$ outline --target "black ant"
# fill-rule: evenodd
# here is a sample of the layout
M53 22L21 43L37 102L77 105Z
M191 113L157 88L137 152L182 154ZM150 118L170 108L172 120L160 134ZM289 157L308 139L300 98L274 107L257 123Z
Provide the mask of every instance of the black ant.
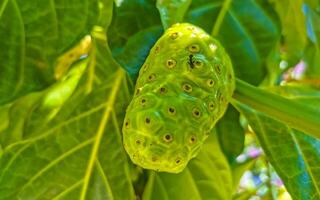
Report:
M190 65L191 69L195 68L194 67L194 63L195 61L193 59L193 55L191 54L190 53L189 58L188 64Z

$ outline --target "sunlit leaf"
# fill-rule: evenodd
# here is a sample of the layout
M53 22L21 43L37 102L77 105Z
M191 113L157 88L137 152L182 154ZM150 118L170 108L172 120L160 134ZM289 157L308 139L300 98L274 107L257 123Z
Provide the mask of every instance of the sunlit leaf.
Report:
M288 60L290 66L296 64L301 58L303 54L303 51L307 43L307 35L306 28L305 17L303 13L303 0L292 1L290 0L280 0L282 1L275 0L271 0L279 16L281 22L282 28L282 33L284 40L284 50L286 54L286 60Z
M98 0L90 1L86 0L79 4L77 0L64 1L60 0L56 1L42 0L44 1L25 1L21 0L11 1L5 0L0 2L0 44L1 48L0 57L0 105L8 102L27 93L43 89L53 82L53 64L57 56L70 47L86 34L88 34L96 20L95 19L98 13Z
M193 0L157 0L157 7L159 11L161 18L163 26L166 29L172 25L179 22L182 22L184 15L192 1Z
M128 172L127 159L122 146L121 137L121 128L123 115L126 103L130 98L126 80L126 73L118 66L112 71L108 70L108 75L103 82L95 85L95 89L90 94L86 94L85 86L86 82L79 83L77 89L52 120L40 130L44 131L36 137L33 137L11 145L4 149L0 162L0 199L7 199L18 198L25 199L29 198L50 199L56 198L65 199L73 199L81 197L85 199L97 199L91 195L97 196L104 195L111 196L117 199L133 199L133 191ZM102 62L98 61L98 67L112 66L112 58L104 50L103 54L109 65L102 65ZM94 193L90 192L93 187L98 187Z
M263 149L271 163L284 182L293 199L301 200L308 199L316 199L320 198L320 172L318 164L320 161L320 141L299 131L291 128L286 125L275 120L262 113L258 112L243 104L237 103L237 106L245 116L249 122L250 125L257 135ZM298 101L307 103L306 106L310 105L315 107L319 107L320 98L313 98L309 101L310 96L303 96L304 93L299 92L302 94L295 99Z
M304 59L308 65L306 75L308 76L305 78L319 78L320 76L320 66L319 68L320 62L320 29L319 25L320 21L320 13L318 13L314 10L307 6L305 6L305 13L307 21L307 31L311 42L310 43L307 47L305 53Z

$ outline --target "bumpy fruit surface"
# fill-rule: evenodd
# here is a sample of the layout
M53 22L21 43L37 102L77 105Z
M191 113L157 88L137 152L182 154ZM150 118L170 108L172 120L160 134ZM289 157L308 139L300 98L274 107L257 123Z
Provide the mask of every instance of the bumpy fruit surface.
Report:
M217 121L224 114L234 89L234 75L230 59L219 42L211 37L201 29L191 24L184 23L172 25L156 43L140 70L133 99L127 109L123 129L123 144L132 161L143 168L174 173L181 172L186 166L189 160L196 156L205 140Z

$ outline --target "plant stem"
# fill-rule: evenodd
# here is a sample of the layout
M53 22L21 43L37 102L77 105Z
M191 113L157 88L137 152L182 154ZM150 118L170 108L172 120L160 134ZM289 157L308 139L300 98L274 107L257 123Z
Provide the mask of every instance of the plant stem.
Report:
M286 124L291 127L307 133L313 137L320 138L320 111L312 108L303 104L299 102L293 101L278 95L271 93L267 91L253 86L241 80L236 79L236 88L234 93L233 98L241 103L245 104L252 108Z
M232 1L233 0L224 0L223 4L216 21L213 28L211 35L215 37L218 35L220 28L226 14L229 9L230 5Z

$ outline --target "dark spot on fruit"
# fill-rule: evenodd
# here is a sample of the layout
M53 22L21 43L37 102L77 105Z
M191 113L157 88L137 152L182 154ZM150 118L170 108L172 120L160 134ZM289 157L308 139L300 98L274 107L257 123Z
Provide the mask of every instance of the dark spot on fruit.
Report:
M142 106L145 106L146 104L146 99L142 98L140 102Z
M221 74L221 64L217 63L216 65L215 63L215 69L218 74Z
M172 135L168 133L165 135L164 135L163 139L166 143L170 143L173 139Z
M148 77L148 81L150 81L150 82L155 80L156 79L156 75L154 74L150 74Z
M178 32L175 32L170 34L170 38L173 40L175 40L178 36L179 35Z
M150 118L146 117L145 119L145 123L148 124L152 123L151 122Z
M140 140L136 140L136 144L139 145L141 144L141 141Z
M175 161L176 164L180 164L181 162L181 158L177 158Z
M207 80L207 84L209 87L213 87L214 84L214 80L210 79Z
M222 103L225 102L225 98L221 92L219 91L218 90L217 97L217 98L221 104Z
M173 107L169 107L168 110L169 114L173 115L177 112L176 111Z
M137 88L136 93L136 95L139 95L141 90L140 88Z
M228 79L231 80L232 78L232 74L229 73L228 75Z
M152 156L151 160L153 161L151 162L156 162L158 159L156 156Z
M126 128L129 128L129 120L126 120L125 125Z
M200 117L201 113L199 109L198 108L194 108L192 112L194 117L198 117L196 118Z
M149 66L150 65L146 64L143 66L143 72L146 72Z
M214 106L214 102L210 101L208 104L208 107L210 111L214 110L215 104Z
M194 66L195 64L196 68L201 68L203 66L203 62L199 60L195 61L194 62Z
M164 87L162 87L159 89L160 93L161 94L167 93L166 92L166 88Z
M189 142L191 143L189 144L194 144L196 141L196 136L192 135L190 138Z
M182 87L184 91L189 93L192 92L192 86L189 84L185 83L185 85L184 83Z
M193 44L189 46L188 49L190 52L195 53L199 52L200 50L200 49L199 45L195 44Z
M194 27L187 27L187 30L192 31L194 31Z
M160 52L160 48L161 47L157 46L155 48L155 54L158 54Z
M175 67L177 63L176 60L172 59L168 59L166 62L166 66L170 69L174 68Z

